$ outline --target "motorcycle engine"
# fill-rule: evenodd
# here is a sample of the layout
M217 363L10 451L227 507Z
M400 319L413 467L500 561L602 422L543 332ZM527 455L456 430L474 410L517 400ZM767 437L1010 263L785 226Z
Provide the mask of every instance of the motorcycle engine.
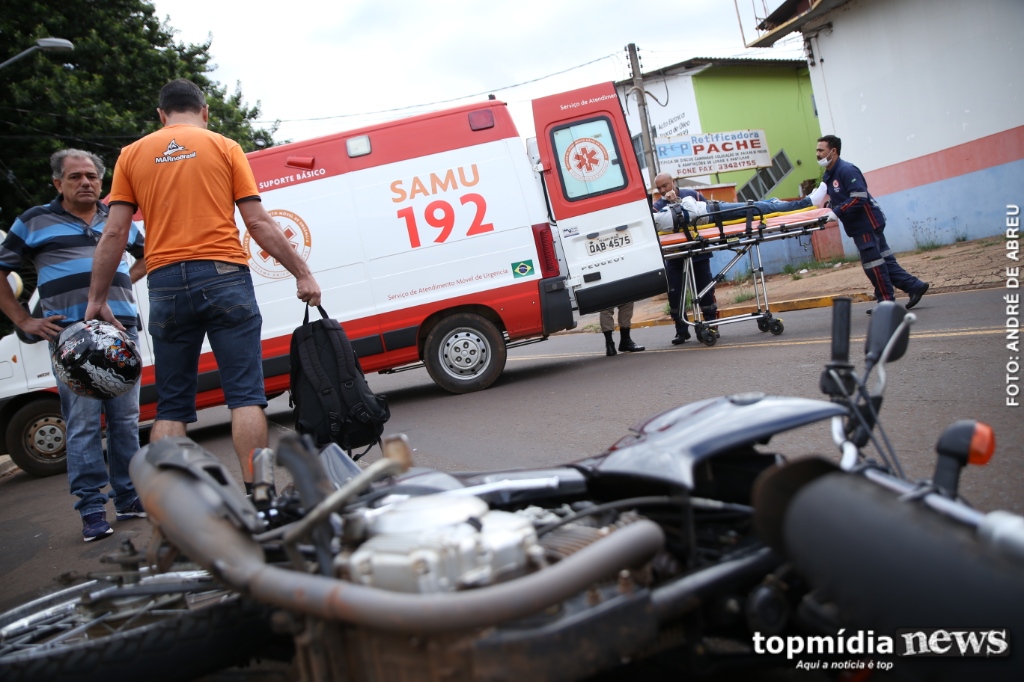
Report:
M364 519L368 539L349 555L341 555L335 562L353 583L399 592L416 593L441 593L487 585L525 572L532 557L541 552L533 523L527 516L490 509L487 503L476 497L458 497L446 495L428 495L408 499L379 511L370 510Z

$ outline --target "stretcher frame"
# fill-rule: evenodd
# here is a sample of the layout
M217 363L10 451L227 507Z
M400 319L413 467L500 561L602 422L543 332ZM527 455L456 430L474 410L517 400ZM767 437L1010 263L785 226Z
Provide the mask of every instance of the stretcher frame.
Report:
M760 248L761 243L808 235L825 228L829 209L813 209L766 216L755 207L749 206L745 219L722 222L723 211L709 211L707 215L716 224L700 229L690 229L691 234L675 233L660 236L664 260L685 258L679 305L681 322L694 329L697 339L709 347L718 342L718 326L755 320L760 331L780 335L785 331L783 321L771 313ZM724 279L726 275L745 255L749 258L757 311L734 315L709 321L704 319L699 299ZM693 262L695 256L722 250L734 251L735 255L712 279L701 291L697 290ZM689 313L693 320L687 319L686 296L690 296Z

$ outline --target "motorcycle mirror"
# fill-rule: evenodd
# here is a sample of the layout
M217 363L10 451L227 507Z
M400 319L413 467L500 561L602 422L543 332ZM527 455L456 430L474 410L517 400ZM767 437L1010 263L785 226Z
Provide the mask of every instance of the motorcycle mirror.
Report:
M899 331L900 336L895 341L887 359L888 362L896 361L904 355L907 349L909 338L909 327L904 327L900 331L900 326L907 314L904 307L890 301L885 301L878 304L872 315L865 346L865 357L867 362L872 365L879 360L894 334Z

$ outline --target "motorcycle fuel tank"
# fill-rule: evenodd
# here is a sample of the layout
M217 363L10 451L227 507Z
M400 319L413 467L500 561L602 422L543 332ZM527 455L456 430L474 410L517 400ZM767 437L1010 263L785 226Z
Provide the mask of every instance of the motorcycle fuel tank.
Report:
M630 429L632 433L618 441L604 455L577 463L599 475L622 475L647 477L692 490L695 484L695 469L701 463L713 458L726 455L759 443L765 444L774 435L846 413L845 407L828 402L810 399L768 396L762 393L746 393L700 401L670 410Z

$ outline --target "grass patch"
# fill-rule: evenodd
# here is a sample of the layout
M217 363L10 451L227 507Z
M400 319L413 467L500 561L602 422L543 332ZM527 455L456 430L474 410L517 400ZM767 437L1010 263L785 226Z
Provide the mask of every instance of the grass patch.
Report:
M797 281L803 279L803 276L799 274L795 273L791 275L791 279L795 281Z
M740 287L732 296L732 303L739 304L751 300L755 298L755 294L753 288Z
M932 260L936 260L943 259L946 257L940 254L932 257Z
M743 270L737 270L733 276L731 277L731 281L736 282L742 282L747 280L751 278L752 274L751 269L747 268Z
M918 247L916 253L922 253L935 250L941 248L945 245L935 240L925 240L917 244Z
M811 270L825 270L834 268L838 264L842 264L855 262L859 262L859 257L855 256L850 257L844 256L843 257L821 261L811 261L803 262L795 266L790 264L784 266L782 272L789 275L798 275L800 271L804 269Z

